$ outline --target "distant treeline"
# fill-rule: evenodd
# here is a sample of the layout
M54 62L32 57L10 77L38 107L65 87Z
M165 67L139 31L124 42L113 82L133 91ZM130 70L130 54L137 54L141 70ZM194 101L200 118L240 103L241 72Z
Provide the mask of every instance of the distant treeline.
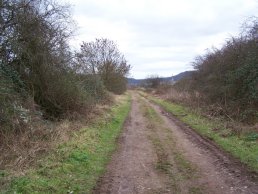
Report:
M229 38L225 43L223 47L219 49L215 48L208 50L204 55L196 57L193 65L196 71L193 72L191 77L179 81L174 86L177 92L187 92L187 95L192 99L188 102L197 104L201 106L210 108L214 113L224 115L232 119L236 118L240 120L252 123L258 121L258 18L252 17L242 27L242 31L239 36Z
M181 79L188 77L191 75L192 71L185 71L176 75L168 77L161 77L158 75L150 75L144 79L127 78L128 86L133 87L141 86L143 87L147 87L148 85L152 87L153 82L154 82L158 80L159 85L160 84L171 84L175 82L180 80Z
M19 131L25 130L27 125L35 118L57 119L87 113L93 108L95 104L108 99L107 90L121 95L126 89L126 81L125 77L130 70L130 66L113 41L105 39L97 39L91 42L83 42L80 51L72 51L68 44L68 40L72 37L75 27L73 20L71 18L69 5L60 5L57 1L49 0L2 0L0 3L0 132L11 130Z

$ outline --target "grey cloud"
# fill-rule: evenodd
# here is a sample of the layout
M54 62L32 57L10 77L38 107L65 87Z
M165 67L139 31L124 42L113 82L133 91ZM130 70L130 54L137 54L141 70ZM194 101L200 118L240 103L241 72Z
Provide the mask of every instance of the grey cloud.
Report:
M160 1L156 0L111 0L107 1L103 0L75 0L70 2L74 5L74 15L78 18L89 18L95 20L105 22L109 27L115 29L109 29L89 23L81 21L81 37L104 37L108 34L106 30L112 30L117 42L121 46L127 59L133 66L132 75L138 78L143 76L144 72L149 74L153 72L163 75L171 74L191 68L190 63L197 54L201 54L205 48L213 45L218 46L223 40L231 35L236 35L239 30L240 24L249 16L258 14L258 8L256 0L213 0L209 1L203 0L164 0ZM117 33L122 28L132 36L127 36ZM126 28L119 25L121 23L125 24Z

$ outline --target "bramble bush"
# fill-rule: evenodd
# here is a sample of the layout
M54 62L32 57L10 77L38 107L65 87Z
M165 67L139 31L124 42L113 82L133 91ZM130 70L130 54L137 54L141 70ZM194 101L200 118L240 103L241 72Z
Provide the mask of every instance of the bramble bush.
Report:
M202 107L206 107L206 109L217 107L220 109L219 114L226 115L228 117L237 119L244 122L253 123L258 121L258 18L253 18L244 25L243 26L243 32L237 37L233 37L225 43L223 47L220 49L213 48L212 50L208 50L207 53L201 56L197 57L193 64L196 71L193 72L191 78L184 79L175 84L174 88L178 91L186 91L191 94L193 101L190 103L195 104L197 99L199 106L201 102ZM196 91L198 94L198 98L196 98Z

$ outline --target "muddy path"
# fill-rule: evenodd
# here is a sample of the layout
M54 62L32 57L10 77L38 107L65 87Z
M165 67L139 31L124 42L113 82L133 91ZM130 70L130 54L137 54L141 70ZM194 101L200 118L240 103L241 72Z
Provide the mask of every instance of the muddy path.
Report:
M137 94L132 94L132 107L123 131L120 137L118 148L107 167L106 173L100 179L93 193L127 194L142 193L150 194L161 193L212 193L216 194L227 193L258 193L258 183L252 178L250 174L244 172L242 168L233 170L230 167L231 161L225 154L215 147L207 142L173 117L165 112L158 106Z

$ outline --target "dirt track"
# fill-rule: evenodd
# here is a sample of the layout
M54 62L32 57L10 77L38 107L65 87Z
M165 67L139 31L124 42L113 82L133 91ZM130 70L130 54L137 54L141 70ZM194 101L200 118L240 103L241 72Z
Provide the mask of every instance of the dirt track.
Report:
M125 125L124 130L119 140L119 147L108 166L105 174L99 181L97 186L94 191L96 193L108 193L112 194L121 193L131 194L138 193L212 193L218 194L225 193L258 193L258 182L255 181L251 174L247 172L233 160L221 151L211 142L202 138L189 128L170 115L165 112L159 107L142 98L137 94L133 94L132 99L132 106L130 114Z

